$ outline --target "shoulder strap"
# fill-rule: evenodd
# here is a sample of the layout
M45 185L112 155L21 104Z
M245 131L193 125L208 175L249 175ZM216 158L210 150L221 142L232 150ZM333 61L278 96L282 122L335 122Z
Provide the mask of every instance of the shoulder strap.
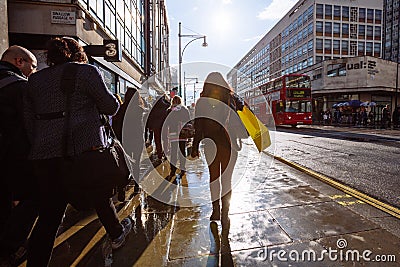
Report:
M0 88L6 87L6 86L15 82L22 81L27 81L27 79L23 77L16 74L13 74L0 80Z

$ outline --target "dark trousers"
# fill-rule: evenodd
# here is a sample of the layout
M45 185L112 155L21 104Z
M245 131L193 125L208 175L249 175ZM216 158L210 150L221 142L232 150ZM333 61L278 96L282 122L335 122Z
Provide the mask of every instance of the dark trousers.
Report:
M39 182L40 203L39 208L39 218L32 232L31 238L29 242L28 251L28 257L27 266L33 266L38 267L47 266L50 260L56 235L64 214L68 202L58 180L62 175L61 170L65 169L63 166L64 159L60 158L54 158L56 159L40 160L35 161L35 169ZM96 211L100 219L111 239L119 237L122 233L122 226L119 222L114 205L110 199L99 199L96 205Z
M163 155L162 137L162 129L160 128L157 128L153 129L155 143L157 154L158 159L162 159Z
M170 164L171 174L174 175L177 169L177 161L179 157L179 159L180 167L179 165L180 170L185 170L186 156L186 141L172 141L171 144L171 151ZM178 147L179 145L179 149L178 151Z
M1 165L4 175L0 181L0 207L1 213L0 226L0 253L7 256L17 251L19 247L25 243L27 238L38 215L38 195L37 182L34 176L31 162L27 160L11 159L5 159ZM18 203L14 208L13 201L18 201Z

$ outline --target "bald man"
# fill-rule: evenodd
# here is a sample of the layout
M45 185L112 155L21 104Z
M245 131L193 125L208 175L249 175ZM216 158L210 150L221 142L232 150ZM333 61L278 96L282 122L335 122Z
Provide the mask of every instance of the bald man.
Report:
M1 120L0 127L0 225L0 257L7 257L11 255L25 242L37 215L38 209L36 198L37 191L35 190L36 182L34 178L31 163L27 159L30 148L29 141L25 130L23 118L23 99L27 78L37 69L37 59L30 51L20 46L15 45L10 47L3 53L0 63L0 116ZM15 201L19 201L18 205L14 207Z

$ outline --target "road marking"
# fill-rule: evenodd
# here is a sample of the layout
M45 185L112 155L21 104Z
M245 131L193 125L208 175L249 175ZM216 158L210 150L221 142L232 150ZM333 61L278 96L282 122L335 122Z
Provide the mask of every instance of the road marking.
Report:
M354 197L348 194L343 194L345 195L341 194L343 195L334 195L328 196L332 199L336 199L347 198L351 198Z
M395 217L400 219L400 209L385 203L367 195L361 192L341 183L330 178L298 164L290 161L281 157L273 155L268 152L263 152L266 154L276 159L281 162L286 164L294 168L315 178L344 192L345 193L350 195L366 203Z
M336 202L343 206L349 206L359 204L366 204L366 203L360 200L355 200L357 201L340 201Z

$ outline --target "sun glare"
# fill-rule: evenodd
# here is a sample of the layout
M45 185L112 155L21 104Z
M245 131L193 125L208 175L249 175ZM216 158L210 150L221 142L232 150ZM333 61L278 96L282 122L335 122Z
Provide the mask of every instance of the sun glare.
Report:
M214 25L211 26L215 29L215 30L220 32L223 31L228 31L232 26L232 21L230 15L226 13L219 12L219 13L215 15L214 21Z

